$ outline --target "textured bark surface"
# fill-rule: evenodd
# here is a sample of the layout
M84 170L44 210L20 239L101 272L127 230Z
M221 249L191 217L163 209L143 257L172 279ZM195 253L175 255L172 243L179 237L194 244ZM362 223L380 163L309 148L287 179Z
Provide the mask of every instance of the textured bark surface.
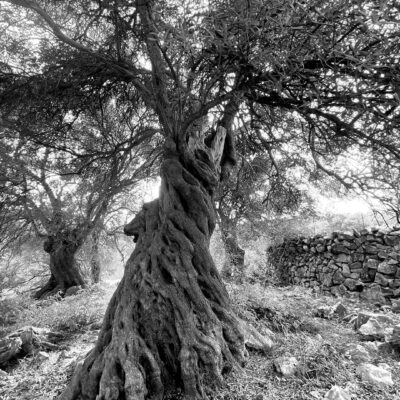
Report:
M50 256L50 269L51 275L47 284L34 295L37 300L59 292L64 293L69 287L76 286L85 286L85 282L79 268L75 262L75 255L81 244L81 240L77 240L76 235L70 232L66 232L57 236L50 236L44 243L44 249Z
M248 355L245 346L245 329L230 308L228 296L209 253L209 241L215 225L215 217L211 194L219 181L219 171L215 171L213 153L205 149L191 151L190 149L179 158L172 149L166 154L161 170L162 184L159 199L144 205L143 209L125 229L126 234L134 236L137 245L126 266L124 276L109 305L97 343L84 362L77 370L70 385L61 397L62 399L107 400L160 399L179 388L187 399L205 398L205 387L221 384L223 373L243 363ZM259 337L261 347L268 344Z
M91 250L91 256L90 265L91 275L93 283L99 283L100 281L101 267L99 251L99 244L100 234L98 230L94 229L92 232L91 237L92 241Z

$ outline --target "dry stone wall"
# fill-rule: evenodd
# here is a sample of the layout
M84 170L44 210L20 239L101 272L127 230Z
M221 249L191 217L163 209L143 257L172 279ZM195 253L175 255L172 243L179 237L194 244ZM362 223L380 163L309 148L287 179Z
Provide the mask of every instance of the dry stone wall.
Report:
M283 284L297 284L318 289L324 292L330 292L336 295L342 295L348 292L359 292L372 298L376 296L379 301L383 295L386 299L400 297L400 226L386 232L376 229L364 229L360 231L354 230L350 232L335 232L328 236L317 235L311 238L302 237L294 239L287 239L281 244L268 249L269 260L275 268L278 276Z

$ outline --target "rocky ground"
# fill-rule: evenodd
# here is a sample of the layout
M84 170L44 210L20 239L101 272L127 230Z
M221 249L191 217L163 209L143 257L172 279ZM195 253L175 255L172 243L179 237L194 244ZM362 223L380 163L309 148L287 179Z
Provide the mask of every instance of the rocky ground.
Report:
M293 400L299 399L315 400L319 399L340 400L356 399L365 400L400 400L400 316L396 309L385 305L362 302L354 297L337 298L315 295L308 289L297 287L266 287L259 284L229 284L228 288L239 315L262 332L273 336L274 348L267 354L252 352L247 365L243 370L235 372L228 377L224 388L210 392L210 398L216 399ZM115 284L102 284L61 300L46 300L33 304L28 298L1 304L0 338L24 326L34 326L61 333L53 347L42 348L38 345L30 355L10 363L0 370L0 400L50 400L55 398L65 386L74 368L77 359L82 356L93 346L104 311Z

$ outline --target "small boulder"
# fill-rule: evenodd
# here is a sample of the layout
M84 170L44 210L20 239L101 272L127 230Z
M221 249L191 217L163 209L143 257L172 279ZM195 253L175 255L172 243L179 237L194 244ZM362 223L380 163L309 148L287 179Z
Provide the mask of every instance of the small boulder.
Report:
M339 318L343 318L347 313L347 309L340 301L332 306L324 305L319 306L314 314L317 317L326 319L330 319L335 315L339 317Z
M383 314L377 314L370 312L359 312L355 321L355 326L353 328L358 329L370 319L372 318L379 322L380 324L384 325L388 325L393 324L393 320L390 316Z
M47 361L50 357L48 353L44 351L39 351L36 355L36 359L40 362L42 362Z
M332 285L332 275L331 273L327 273L323 275L322 280L322 285L326 287L331 287Z
M355 291L362 292L364 285L361 281L357 280L358 279L346 278L343 284L351 291Z
M332 281L334 285L341 285L345 280L345 278L341 272L342 271L337 270L334 274L332 278Z
M354 322L354 329L359 329L361 325L365 324L370 318L374 316L374 314L373 313L363 312L359 312L357 315L351 322Z
M395 290L399 288L400 286L400 279L394 279L393 282L392 282L390 287ZM393 294L394 296L394 293Z
M370 287L364 289L360 294L360 299L365 300L368 302L376 304L386 304L386 300L382 293L381 287L377 284L371 284Z
M351 271L348 264L342 264L342 275L346 278L350 277Z
M363 340L372 341L379 340L383 340L385 336L385 334L384 327L374 318L370 318L365 324L361 325L358 331L358 332L361 336Z
M389 338L388 339L388 343L392 346L396 348L400 348L400 324L393 327L393 330Z
M377 254L379 251L376 246L372 245L366 245L365 248L365 253L373 255ZM375 238L367 236L367 241L371 241Z
M274 365L277 372L286 377L286 376L290 376L294 375L297 370L297 368L299 364L298 360L294 357L280 357L274 360Z
M324 399L329 400L351 400L351 396L345 390L338 386L334 386L325 394Z
M377 259L373 259L369 258L371 259L367 259L364 265L369 269L377 269L379 265L379 261Z
M374 282L378 284L383 287L389 286L393 281L393 279L389 279L386 277L388 276L383 274L378 272L379 273L376 273Z
M339 263L347 263L351 262L351 257L350 255L341 253L336 258L336 262ZM346 247L346 252L348 252L347 248Z
M378 363L377 366L384 369L388 371L391 371L392 369L392 368L389 364L385 363Z
M345 354L349 357L352 362L356 364L367 363L371 361L371 357L369 352L366 348L361 345L353 343L352 343L347 346L345 350Z
M388 355L392 353L392 350L393 348L390 343L386 342L376 342L380 344L377 345L378 348L378 351L380 356L384 355Z
M343 284L339 284L341 285L331 287L331 291L332 295L336 296L337 297L342 297L347 293L348 293L347 289Z
M357 372L361 378L362 381L367 382L375 386L383 388L394 385L391 372L382 367L378 367L372 364L368 363L364 363L357 368Z
M389 315L382 313L378 314L374 314L373 317L375 319L380 323L384 325L391 325L394 323L394 319ZM382 310L385 311L385 306L382 306ZM388 312L390 309L390 307L388 307L387 310Z
M318 307L314 314L317 317L327 319L331 319L333 315L332 307L325 305L323 305Z
M380 273L387 275L391 275L396 273L397 267L397 262L394 264L387 261L381 262L378 266L377 272Z
M400 313L400 300L392 300L391 312L392 311L394 313Z
M350 254L350 252L347 247L343 245L338 243L334 243L332 246L332 253L338 255L337 258L337 262L349 262L351 261L351 257L350 256L346 257L345 256Z
M264 330L264 335L261 335L255 328L241 320L240 324L244 333L244 339L246 347L250 349L264 352L268 352L273 348L274 344L272 339L273 335L272 331Z
M381 343L382 342L374 341L368 341L363 343L364 348L369 352L369 354L377 353L378 351L378 347Z
M340 302L339 302L332 306L332 310L333 314L337 315L340 318L344 318L348 311L347 310L345 306Z

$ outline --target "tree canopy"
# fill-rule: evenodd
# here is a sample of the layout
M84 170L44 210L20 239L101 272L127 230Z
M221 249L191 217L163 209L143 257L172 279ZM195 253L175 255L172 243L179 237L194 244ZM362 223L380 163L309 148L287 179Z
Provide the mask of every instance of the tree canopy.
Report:
M386 164L388 159L395 163L391 168L398 166L398 140L399 68L398 6L395 1L379 2L358 2L343 0L327 3L318 1L294 2L244 2L231 0L204 2L165 2L155 5L151 2L100 1L96 2L79 1L62 5L57 2L13 1L2 2L3 53L5 57L1 65L2 98L12 103L12 109L1 118L12 118L19 103L25 115L35 119L43 114L40 109L59 117L60 109L78 112L96 95L113 96L130 107L143 106L152 117L153 128L160 122L164 136L184 136L190 127L207 118L207 133L211 134L218 120L234 111L236 125L250 143L267 151L272 164L283 152L340 180L345 187L363 187L362 180L349 171L335 171L334 163L338 155L354 146ZM234 160L227 148L235 135L229 135L223 164Z
M59 242L64 247L69 246L74 254L94 229L97 233L93 237L98 237L106 215L118 207L122 200L143 178L152 174L157 161L158 153L150 136L143 134L140 147L131 137L134 129L139 129L141 122L141 114L124 111L123 116L112 103L104 104L98 103L96 109L94 104L74 117L66 114L61 123L55 123L46 116L28 128L24 115L18 120L7 120L0 132L0 159L1 195L3 207L1 211L3 222L1 227L3 251L20 235L27 237L32 233L46 240L44 248L50 255L51 285L45 286L46 290L37 292L38 297L60 290L64 293L69 286L85 283L78 270L74 265L74 259L70 256L71 264L65 264L61 260L67 258L65 253L55 261L54 254L58 247L53 244ZM68 269L72 269L71 277L67 280L60 278L67 273ZM99 263L93 263L93 269L99 273ZM57 264L64 266L56 274ZM63 136L56 137L56 130Z

